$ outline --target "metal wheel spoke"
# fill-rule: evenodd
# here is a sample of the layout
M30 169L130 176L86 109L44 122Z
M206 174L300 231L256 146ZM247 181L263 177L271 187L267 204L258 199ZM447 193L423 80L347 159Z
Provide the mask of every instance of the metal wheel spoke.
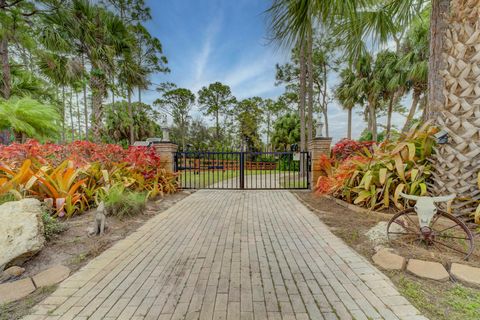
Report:
M389 232L387 233L392 234L407 235L417 235L418 237L419 233L409 232L410 233L402 232Z
M418 224L414 222L411 217L407 214L406 213L405 217L408 218L413 225L417 225Z
M444 232L445 231L446 231L458 226L458 227L462 227L460 225L456 224L455 224L451 226L439 231L436 232L439 233L439 234Z
M470 238L458 237L454 236L442 235L438 234L435 236L445 238L457 239L466 240L470 240Z
M446 244L442 242L436 240L432 240L432 241L441 245L448 248L458 252L462 254L467 254L468 250L467 252L465 251L460 251L460 250Z
M416 233L417 235L417 231L407 226L403 225L396 220L394 222L403 228L412 232L412 233Z

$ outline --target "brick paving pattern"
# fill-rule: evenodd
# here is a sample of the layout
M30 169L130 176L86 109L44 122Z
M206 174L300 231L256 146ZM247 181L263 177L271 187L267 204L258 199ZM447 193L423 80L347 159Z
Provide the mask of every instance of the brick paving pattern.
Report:
M332 234L324 224L288 191L245 191L203 190L195 193L152 219L138 230L103 253L61 284L57 290L33 309L32 314L23 319L256 319L425 319L395 288L391 281L341 240Z

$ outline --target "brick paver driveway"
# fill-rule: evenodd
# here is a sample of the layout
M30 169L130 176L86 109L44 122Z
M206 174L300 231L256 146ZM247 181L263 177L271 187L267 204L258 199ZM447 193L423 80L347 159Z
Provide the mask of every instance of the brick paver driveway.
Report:
M34 313L25 319L252 319L425 319L397 291L389 279L330 232L324 224L288 191L205 191L197 192L155 217L133 234L119 242L62 283L53 294L34 308Z

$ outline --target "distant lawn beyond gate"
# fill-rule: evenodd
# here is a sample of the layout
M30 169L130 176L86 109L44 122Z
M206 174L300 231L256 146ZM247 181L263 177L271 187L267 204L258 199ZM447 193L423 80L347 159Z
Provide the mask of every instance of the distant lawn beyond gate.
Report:
M219 188L232 189L239 188L239 175L240 171L236 170L215 170L213 171L203 171L199 172L189 171L185 171L179 172L179 180L182 188L195 189L203 189L211 187ZM304 179L299 179L299 171L293 171L259 170L245 170L245 180L250 189L275 188L287 188L298 189L307 187L307 181ZM297 177L294 180L293 176Z

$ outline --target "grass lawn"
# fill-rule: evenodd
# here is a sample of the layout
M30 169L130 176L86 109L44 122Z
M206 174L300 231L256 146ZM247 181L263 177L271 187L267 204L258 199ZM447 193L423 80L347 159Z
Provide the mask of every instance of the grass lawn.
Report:
M223 180L225 188L234 188L239 186L239 170L228 170L224 171L219 170L215 171L203 171L197 174L192 171L184 171L180 172L179 177L182 186L186 188L204 188L220 182L220 187L222 187L221 183ZM288 171L266 170L245 170L245 180L247 185L256 186L260 187L270 183L271 179L277 176L280 180L278 187L295 188L305 188L307 183L305 180L298 177L298 172ZM289 175L293 176L289 181L288 177ZM256 175L264 177L252 177Z

